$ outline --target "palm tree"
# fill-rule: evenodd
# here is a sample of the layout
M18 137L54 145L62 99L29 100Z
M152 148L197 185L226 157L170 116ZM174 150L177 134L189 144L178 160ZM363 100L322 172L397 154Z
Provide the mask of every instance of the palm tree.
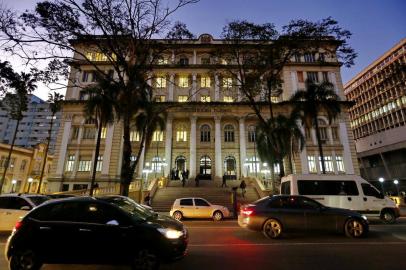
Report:
M62 101L64 96L60 94L55 92L54 94L49 94L49 98L48 101L52 115L51 113L51 119L50 126L48 132L47 142L44 155L41 172L37 189L37 193L40 193L45 169L47 160L50 142L51 141L52 131L54 120L55 115L61 110L61 103Z
M306 90L299 90L294 94L292 96L290 100L293 103L294 109L297 113L300 113L304 123L307 128L311 128L314 124L316 130L316 134L323 174L326 174L322 144L319 127L318 116L323 113L327 115L329 123L339 115L341 111L340 104L340 97L335 93L333 84L327 82L317 83L307 80L306 83Z
M5 163L3 172L2 177L0 180L0 193L1 193L4 181L6 176L10 161L14 146L15 141L19 126L20 122L24 117L23 113L28 110L28 96L31 92L35 90L36 86L36 78L30 74L23 73L19 74L15 73L9 73L13 76L4 78L9 81L7 86L15 90L15 93L7 93L2 101L2 105L9 114L11 119L16 120L16 125L12 140L10 149Z
M294 154L303 150L305 143L305 139L299 126L297 121L299 118L298 112L292 111L292 113L287 117L283 115L278 115L275 119L274 130L275 136L279 145L279 149L281 149L281 162L286 156L287 158L290 172L293 173L293 163L292 159ZM284 166L281 164L281 168ZM287 170L285 168L284 172ZM285 175L283 173L281 176Z
M100 78L99 82L96 85L86 88L85 92L89 97L85 105L84 110L86 117L92 119L93 117L96 121L97 135L95 153L93 163L91 182L89 195L92 196L94 191L95 182L97 166L100 149L101 136L103 127L106 127L108 124L113 122L115 118L114 111L113 112L115 96L117 92L115 86L108 81Z

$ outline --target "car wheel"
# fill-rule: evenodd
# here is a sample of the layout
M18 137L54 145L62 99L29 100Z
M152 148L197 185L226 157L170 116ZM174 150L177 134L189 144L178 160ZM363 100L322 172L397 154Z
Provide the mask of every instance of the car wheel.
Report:
M181 212L179 211L177 211L173 213L173 218L179 221L182 220L183 216Z
M16 253L12 255L9 261L9 269L12 270L38 270L41 268L42 264L39 260L34 251L29 249L28 249L21 251L17 251Z
M263 232L265 236L272 239L276 239L280 237L282 233L282 225L278 220L274 219L268 219L263 226Z
M221 221L223 219L223 215L221 211L215 211L213 215L213 219L216 221Z
M355 219L349 219L345 224L345 233L348 237L357 238L363 237L365 233L365 229L363 223Z
M391 210L386 210L382 211L381 215L381 219L384 223L391 224L395 223L396 219L394 212Z
M160 262L156 254L150 250L148 249L143 249L139 250L135 257L133 261L132 269L135 270L155 270L159 269Z

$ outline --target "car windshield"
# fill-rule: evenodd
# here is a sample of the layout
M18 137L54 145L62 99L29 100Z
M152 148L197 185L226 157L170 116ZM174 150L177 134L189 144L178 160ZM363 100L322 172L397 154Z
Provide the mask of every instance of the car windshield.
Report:
M115 197L111 198L106 198L106 202L107 201L119 207L128 213L137 218L140 218L145 220L148 219L152 218L156 216L156 213L137 203L131 199L127 198Z
M28 198L32 201L35 206L37 206L45 202L46 201L47 201L51 198L44 196L29 196Z

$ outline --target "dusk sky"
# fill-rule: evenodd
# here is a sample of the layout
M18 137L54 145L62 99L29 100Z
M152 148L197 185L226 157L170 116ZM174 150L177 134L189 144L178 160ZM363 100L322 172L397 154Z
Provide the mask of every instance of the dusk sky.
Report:
M199 3L185 7L173 16L173 21L179 20L187 24L188 28L197 36L203 33L211 33L215 38L219 36L223 27L226 23L235 19L244 19L258 23L273 22L278 28L287 23L292 19L302 18L312 20L317 20L330 16L337 20L342 27L351 31L353 35L350 43L359 55L353 68L342 68L342 78L344 83L351 79L355 75L406 36L406 0L370 0L366 1L346 0L314 0L308 1L302 0L201 0ZM21 9L32 9L36 0L0 0L9 7ZM48 90L39 89L36 94L45 98Z

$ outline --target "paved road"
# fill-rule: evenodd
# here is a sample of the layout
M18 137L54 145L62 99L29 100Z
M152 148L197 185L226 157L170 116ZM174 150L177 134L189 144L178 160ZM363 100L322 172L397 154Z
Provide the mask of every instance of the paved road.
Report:
M406 218L401 218L397 224L391 225L385 225L377 221L371 221L371 230L368 238L356 240L339 235L324 234L295 234L287 235L281 240L270 240L265 238L259 233L247 231L238 227L235 221L226 221L218 223L211 221L185 221L190 233L189 253L186 258L178 262L162 266L161 269L198 270L230 269L234 270L267 269L327 269L331 270L354 269L406 269ZM129 270L126 267L65 265L46 265L41 269L49 270ZM0 269L7 269L3 256L0 256ZM3 250L4 246L5 236L0 238L0 249Z

